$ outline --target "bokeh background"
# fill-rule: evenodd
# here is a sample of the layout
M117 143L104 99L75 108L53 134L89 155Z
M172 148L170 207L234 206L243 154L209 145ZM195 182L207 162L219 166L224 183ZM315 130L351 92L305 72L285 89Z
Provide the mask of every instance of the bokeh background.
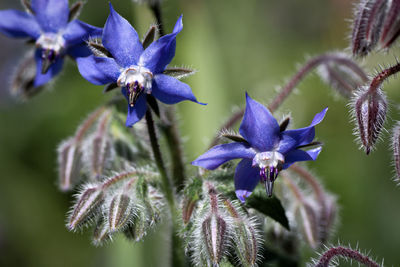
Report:
M27 48L23 41L0 37L0 266L164 266L167 237L156 231L148 236L145 243L130 244L121 236L105 247L95 248L90 243L90 231L74 234L65 229L65 218L73 197L58 191L56 184L56 145L72 133L86 114L111 97L102 93L102 87L92 85L80 76L73 62L69 61L62 75L45 91L28 102L15 101L8 92L10 78L16 70L16 65ZM354 2L346 0L164 0L163 10L167 32L171 30L178 16L184 14L184 29L178 38L177 51L173 64L191 66L200 71L186 80L200 101L209 103L206 107L190 103L176 105L180 114L180 126L185 139L185 151L189 161L206 150L208 143L218 128L236 107L243 107L245 91L260 102L268 103L276 93L276 88L294 73L298 64L303 63L306 57L333 50L342 50L347 48L350 22ZM380 259L384 258L386 266L398 266L400 259L398 251L400 244L400 190L392 180L394 176L390 146L390 135L385 133L375 152L367 156L355 145L347 101L337 96L314 73L301 83L296 91L277 112L277 116L291 112L296 127L306 126L316 112L329 105L329 112L324 122L317 127L317 138L326 143L318 161L307 164L320 178L328 190L338 197L340 220L332 242L356 245ZM142 36L154 20L149 10L128 0L112 0L115 9L132 23ZM108 0L88 0L79 19L97 26L103 26L108 14ZM384 85L391 100L390 117L386 124L389 133L394 120L399 119L397 103L400 99L399 80L393 79ZM386 55L372 55L363 62L370 74L380 64L392 64L400 51L394 48ZM1 0L0 9L21 8L17 0Z

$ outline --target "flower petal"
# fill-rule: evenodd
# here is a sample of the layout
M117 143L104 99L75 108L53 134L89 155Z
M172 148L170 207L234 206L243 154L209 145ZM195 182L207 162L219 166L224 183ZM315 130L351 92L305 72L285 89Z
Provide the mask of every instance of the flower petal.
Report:
M294 163L300 161L305 161L316 160L318 156L322 149L322 147L318 147L313 149L305 151L298 149L293 150L288 153L285 157L285 164L283 165L283 169L287 168Z
M176 24L172 33L164 36L152 43L150 45L143 53L140 57L139 62L156 74L161 73L165 70L166 66L170 63L175 55L176 43L176 37L179 32L183 29L182 14L176 23Z
M67 46L67 47L83 43L90 37L93 36L101 36L102 34L102 28L95 27L91 25L85 23L79 20L73 20L72 22L68 23L67 27L64 32L63 36L66 42Z
M40 35L40 28L34 17L30 14L17 10L0 10L0 18L1 16L0 25L0 32L10 37L18 38L31 37L37 39Z
M235 172L235 191L236 195L241 202L244 202L247 197L249 197L252 192L259 182L260 180L259 168L255 167L252 167L252 160L246 159L242 159L237 166Z
M219 145L215 146L192 162L192 165L199 166L211 170L215 169L222 164L230 160L238 158L243 158L252 159L255 154L254 150L246 144L236 142L238 143L231 143Z
M92 55L92 53L86 43L81 43L68 48L66 52L68 55L75 59L79 57L87 57Z
M38 87L43 85L47 83L49 81L61 71L63 66L64 60L62 57L58 57L55 62L51 65L47 72L44 74L41 73L42 67L42 59L41 57L42 53L40 49L37 49L35 53L36 69L36 76L34 82L34 87Z
M167 75L159 74L154 77L153 81L152 90L152 94L158 99L163 102L167 104L174 104L185 100L189 100L194 102L199 103L196 98L193 94L190 86L182 82L177 79Z
M143 51L143 47L141 43L138 35L136 31L130 24L127 20L122 17L115 11L110 2L110 14L105 24L103 33L102 40L104 46L113 56L118 64L124 67L128 67L132 65L136 65Z
M68 0L32 0L32 8L35 14L37 20L43 31L48 32L52 32L56 33L67 25L69 16L69 11Z
M240 126L239 131L242 136L251 144L251 146L261 151L269 151L276 145L279 140L279 126L276 120L272 115L268 109L256 101L254 101L246 92L246 108L243 120Z
M281 135L281 141L278 150L280 153L284 154L295 148L299 146L308 144L312 142L315 136L315 128L313 128L323 120L328 108L326 108L320 112L320 113L316 114L312 122L308 127L297 129L284 131Z
M120 73L120 67L116 63L114 59L110 58L96 57L92 55L84 58L77 58L77 62L79 71L82 76L87 80L92 83L96 85L102 85L113 82L117 81Z
M126 127L131 127L137 122L142 119L146 112L147 108L147 98L145 94L142 94L136 102L134 108L129 105L128 106L128 113L126 123ZM126 88L124 86L121 91L124 96L128 99Z

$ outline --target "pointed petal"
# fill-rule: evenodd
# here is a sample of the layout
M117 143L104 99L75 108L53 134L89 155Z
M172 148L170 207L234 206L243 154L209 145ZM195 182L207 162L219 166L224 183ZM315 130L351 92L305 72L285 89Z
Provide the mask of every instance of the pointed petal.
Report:
M154 77L152 89L152 94L159 100L167 104L175 104L185 100L189 100L194 102L199 103L196 98L193 94L190 86L170 76L162 74L159 74Z
M126 123L126 127L131 127L137 122L142 119L146 112L147 108L147 102L146 100L147 98L145 94L142 94L136 102L134 108L129 105L128 106L128 113ZM128 99L126 88L122 88L121 93Z
M5 35L11 37L18 38L31 37L37 39L40 35L40 28L34 17L30 14L21 11L15 10L0 10L0 32Z
M35 14L37 20L43 31L48 32L57 32L66 26L68 22L69 13L68 0L32 0L32 8Z
M305 151L298 149L293 150L288 153L285 157L285 164L283 165L283 169L287 168L294 163L300 161L305 161L316 160L318 156L322 149L322 147L318 147L313 149Z
M102 35L102 29L85 23L79 20L74 20L68 24L63 35L64 38L68 47L71 46L86 42L87 41L89 37L100 36Z
M256 101L254 101L246 92L246 108L242 123L241 123L239 131L242 136L250 143L252 147L256 148L260 151L268 151L272 149L276 144L279 140L279 125L268 109Z
M312 142L315 136L315 128L313 128L323 120L328 108L326 108L320 112L320 113L316 114L311 124L307 127L293 130L289 130L282 132L280 144L278 150L280 153L284 154L295 148L299 146L308 144Z
M238 198L243 203L247 197L249 197L252 192L256 186L260 182L259 168L255 167L252 167L252 161L248 159L242 159L237 166L235 172L235 191Z
M215 169L222 164L230 160L240 158L244 158L251 159L254 157L255 153L253 149L247 145L243 143L229 143L215 146L192 162L192 165L199 166L211 170Z
M77 58L77 62L79 71L82 76L87 80L92 83L96 85L102 85L113 82L117 81L120 73L120 69L116 62L111 58L96 57L92 55L84 58Z
M64 61L62 57L57 58L55 62L51 65L46 74L41 74L42 66L41 50L38 49L35 53L36 69L36 76L34 82L34 87L38 87L43 85L47 83L48 82L62 70L63 64Z
M176 37L179 32L183 29L182 16L180 16L176 24L172 33L164 36L159 39L151 44L143 53L140 57L139 62L156 74L161 73L165 70L166 66L170 63L175 55L176 43Z
M143 52L143 48L137 33L127 20L122 17L115 11L110 2L110 14L108 18L104 27L103 35L102 40L104 46L113 56L118 64L124 67L128 67L132 65L136 65L142 52Z

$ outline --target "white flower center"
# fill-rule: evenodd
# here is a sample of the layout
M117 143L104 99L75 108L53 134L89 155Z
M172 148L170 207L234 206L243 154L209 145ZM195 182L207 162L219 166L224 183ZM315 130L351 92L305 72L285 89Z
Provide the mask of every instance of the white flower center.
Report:
M256 155L253 159L253 166L257 166L261 169L266 168L276 168L280 169L281 167L284 162L284 157L281 153L274 151L267 151L269 152L265 152L257 153Z
M153 75L150 70L144 67L140 66L131 66L124 69L121 73L117 81L118 86L122 87L126 87L127 91L128 91L129 101L130 106L134 106L139 96L143 93L151 94Z
M44 33L37 39L36 43L36 47L43 49L43 52L42 57L50 60L54 60L56 56L60 55L63 51L65 47L65 40L61 34L49 33Z

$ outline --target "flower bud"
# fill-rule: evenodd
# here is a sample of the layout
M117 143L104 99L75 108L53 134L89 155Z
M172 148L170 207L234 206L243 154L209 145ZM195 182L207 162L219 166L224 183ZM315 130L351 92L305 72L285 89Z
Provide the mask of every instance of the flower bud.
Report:
M381 37L379 42L381 48L387 48L391 46L397 39L399 37L400 31L400 0L392 0L384 22Z
M111 115L111 111L107 109L100 118L98 122L97 128L92 135L85 139L83 146L83 150L84 162L87 167L92 178L95 180L99 178L109 166L112 158L114 158L114 151L111 143L111 139L108 132L109 128L110 121Z
M81 166L82 168L81 159L81 152L78 146L79 145L74 138L70 138L60 144L57 151L58 153L58 163L59 171L58 169L59 177L59 186L62 191L66 191L70 190L78 183L80 176Z
M85 189L77 196L77 200L71 213L68 221L67 226L69 230L73 230L86 224L94 215L96 211L104 201L104 194L100 187L95 186L91 185L87 185Z
M103 217L101 216L98 220L95 227L93 234L92 241L93 245L98 246L100 246L111 239L111 234L109 233L109 229Z
M393 156L394 164L396 172L396 181L400 181L400 122L397 122L393 130L392 142Z
M357 63L352 60L346 55L337 53L335 55L338 59L334 61L328 61L322 64L318 68L318 72L322 80L326 82L330 86L339 92L343 97L347 98L351 97L356 89L367 82L367 75L361 67Z
M124 229L124 235L129 239L138 242L143 239L146 235L147 233L148 225L146 217L146 213L142 210L137 210L137 211L133 219L133 222L127 225L126 229Z
M222 217L217 214L212 214L203 221L202 226L202 237L206 247L209 259L213 265L218 266L224 254L226 242L226 226L226 222Z
M374 146L378 138L386 117L387 106L387 102L386 97L382 90L379 87L374 90L370 90L369 87L362 87L356 94L353 102L354 114L358 127L357 132L359 136L361 143L365 150L368 155Z
M353 55L364 56L368 54L370 50L374 48L378 41L381 33L387 13L388 0L364 0L357 6L356 11L356 17L354 21L352 37L352 49Z
M108 216L109 230L112 233L117 231L122 228L126 226L129 221L130 221L133 214L132 204L132 200L131 199L128 195L124 194L116 194L112 199L109 206L109 212Z

